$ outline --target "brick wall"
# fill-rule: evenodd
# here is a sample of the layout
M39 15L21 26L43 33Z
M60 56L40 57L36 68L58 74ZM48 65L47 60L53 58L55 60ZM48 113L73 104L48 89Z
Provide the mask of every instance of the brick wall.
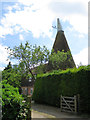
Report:
M29 94L27 95L32 95L34 88L33 86L28 86L30 87L25 86L27 87L21 87L22 89L22 94L26 95Z

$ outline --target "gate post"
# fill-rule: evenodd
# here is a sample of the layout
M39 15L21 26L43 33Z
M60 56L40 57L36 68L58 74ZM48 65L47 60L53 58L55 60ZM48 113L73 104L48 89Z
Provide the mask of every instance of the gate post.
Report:
M76 98L78 97L74 96L74 100L75 108L75 113L77 113L77 99Z
M80 112L80 94L77 94L77 111Z
M60 98L60 103L61 111L62 113L62 94Z

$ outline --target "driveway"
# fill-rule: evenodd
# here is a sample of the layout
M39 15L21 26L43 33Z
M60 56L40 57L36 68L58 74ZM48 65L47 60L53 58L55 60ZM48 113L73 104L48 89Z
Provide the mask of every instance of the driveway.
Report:
M81 118L81 117L74 114L71 114L71 113L65 113L60 111L60 108L57 108L57 107L47 106L47 105L41 105L41 104L32 103L32 106L31 107L32 107L32 118ZM46 119L45 120L46 120ZM48 120L48 119L47 119ZM64 119L63 120L64 120Z

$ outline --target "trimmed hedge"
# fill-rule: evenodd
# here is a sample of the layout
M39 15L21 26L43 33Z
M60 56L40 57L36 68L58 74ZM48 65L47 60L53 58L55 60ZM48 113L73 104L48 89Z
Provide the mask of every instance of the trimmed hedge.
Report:
M62 70L55 71L51 73L41 74L43 75L38 75L37 79L35 83L34 89L33 98L35 101L36 102L40 103L47 104L55 106L60 107L60 95L69 96L73 96L79 94L80 94L80 109L79 107L80 112L85 112L89 113L90 111L90 97L89 93L90 89L90 81L89 77L90 73L90 66L82 66L82 67L71 69L69 69L61 71Z

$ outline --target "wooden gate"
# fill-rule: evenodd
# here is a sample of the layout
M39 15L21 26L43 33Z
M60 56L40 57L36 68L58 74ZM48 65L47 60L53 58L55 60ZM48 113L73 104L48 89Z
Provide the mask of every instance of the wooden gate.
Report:
M77 113L77 97L76 96L72 97L62 96L61 94L61 100L60 104L61 108L61 111L68 112Z

